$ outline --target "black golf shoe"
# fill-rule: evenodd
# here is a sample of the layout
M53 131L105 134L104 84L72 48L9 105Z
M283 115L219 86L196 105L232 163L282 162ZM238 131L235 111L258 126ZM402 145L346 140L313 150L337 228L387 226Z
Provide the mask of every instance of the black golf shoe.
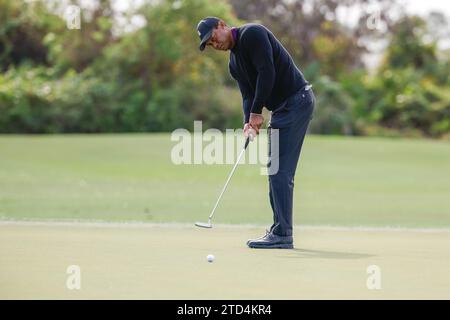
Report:
M247 245L251 248L270 249L276 248L285 249L293 249L293 240L292 236L279 236L272 233L266 230L266 234L258 239L252 239L247 241Z
M249 245L250 242L252 242L266 238L267 236L270 232L270 231L266 229L265 233L266 231L265 235L262 236L258 238L254 239L250 239L247 241L247 245Z

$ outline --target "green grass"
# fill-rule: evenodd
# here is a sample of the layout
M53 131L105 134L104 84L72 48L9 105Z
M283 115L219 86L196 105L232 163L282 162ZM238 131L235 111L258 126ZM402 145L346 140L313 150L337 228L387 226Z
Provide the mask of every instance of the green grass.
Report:
M256 299L449 299L450 232L331 230L316 228L295 229L296 245L294 250L251 250L245 247L246 238L261 236L261 228L229 227L217 227L211 230L199 229L192 226L180 227L176 226L142 225L135 227L105 224L93 226L78 224L69 225L54 223L44 224L0 223L0 299ZM76 265L80 267L81 290L68 290L66 284L69 276L66 272L69 265ZM366 283L369 277L367 267L374 264L380 268L381 290L368 290ZM214 254L216 259L213 263L208 263L205 258L209 254Z
M168 134L130 134L126 135L92 135L0 136L0 219L63 219L119 221L172 222L190 222L207 219L232 165L175 165L170 161L171 148L175 145ZM305 141L296 177L294 212L296 224L320 225L430 227L450 227L450 146L448 142L420 140L369 138L350 138L308 135ZM259 175L260 165L241 165L237 170L216 214L216 221L222 223L269 224L272 216L267 194L267 177Z

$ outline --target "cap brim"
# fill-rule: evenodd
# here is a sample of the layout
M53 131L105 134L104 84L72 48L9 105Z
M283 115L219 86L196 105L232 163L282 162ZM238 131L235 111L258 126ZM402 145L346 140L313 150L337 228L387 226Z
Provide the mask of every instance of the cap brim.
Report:
M199 48L200 51L203 51L205 48L207 41L211 38L213 31L212 29L211 31L210 31L205 35L201 41Z

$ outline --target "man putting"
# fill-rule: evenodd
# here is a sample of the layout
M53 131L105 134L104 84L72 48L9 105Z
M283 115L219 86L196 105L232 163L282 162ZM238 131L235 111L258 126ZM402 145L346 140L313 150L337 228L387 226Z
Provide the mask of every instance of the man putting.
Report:
M229 70L231 75L237 82L243 98L244 126L244 134L247 138L253 132L258 134L265 118L261 115L263 106L271 111L271 119L268 127L269 147L272 151L271 138L274 133L272 129L278 129L278 154L273 156L269 150L269 197L272 209L274 222L265 235L257 239L248 240L247 245L251 248L293 248L293 238L292 234L293 224L292 216L294 179L296 169L305 135L314 110L315 98L311 88L301 72L296 66L288 52L269 30L262 25L251 23L238 27L228 27L223 20L215 17L208 17L198 22L197 31L201 40L199 49L203 51L206 46L223 51L230 50ZM278 160L278 171L271 174L270 169L270 164Z

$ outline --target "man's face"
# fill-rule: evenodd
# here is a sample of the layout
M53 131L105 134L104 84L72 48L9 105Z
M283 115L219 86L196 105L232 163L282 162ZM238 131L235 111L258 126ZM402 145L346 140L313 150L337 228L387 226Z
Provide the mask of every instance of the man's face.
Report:
M220 23L219 24L213 31L213 33L211 37L206 44L206 45L211 47L217 50L225 51L230 49L232 45L231 40L230 30L223 25L225 24Z

